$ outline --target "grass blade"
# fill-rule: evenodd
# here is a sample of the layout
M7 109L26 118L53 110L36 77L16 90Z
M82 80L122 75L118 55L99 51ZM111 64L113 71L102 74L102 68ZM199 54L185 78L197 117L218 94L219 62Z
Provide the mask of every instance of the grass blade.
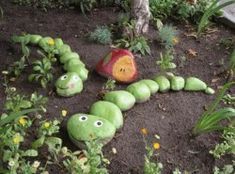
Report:
M209 17L210 17L215 13L223 8L232 4L235 3L235 0L231 0L218 5L217 7L217 5L219 1L217 0L215 0L208 8L202 17L199 23L198 27L198 31L197 32L199 36L200 34L205 28L208 23L208 21Z

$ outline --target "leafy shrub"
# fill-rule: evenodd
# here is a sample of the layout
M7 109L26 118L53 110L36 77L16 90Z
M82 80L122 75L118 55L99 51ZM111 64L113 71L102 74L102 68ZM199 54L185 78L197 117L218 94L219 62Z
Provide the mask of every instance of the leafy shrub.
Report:
M35 82L39 82L43 88L46 88L47 84L52 81L53 77L52 72L51 74L52 68L52 66L50 60L46 58L44 58L40 61L41 60L37 60L33 63L34 67L33 66L34 73L29 75L29 78L28 78L30 82L35 81Z
M200 18L203 14L207 8L211 3L214 0L205 0L195 1L195 3L191 3L190 1L180 0L174 0L176 1L170 0L150 0L150 10L153 16L153 18L157 18L163 20L165 20L170 17L177 18L177 19L190 20L193 22L197 23Z
M128 48L129 50L134 52L135 53L139 52L143 55L150 54L151 51L146 38L142 36L136 36L138 37L134 37L130 40L129 41L126 37L126 39L122 39L116 40L116 44L115 46L124 48Z
M110 30L107 26L100 26L96 28L95 31L90 33L90 40L94 41L98 43L105 44L110 44L112 41L112 34Z
M149 1L150 5L150 10L154 18L165 19L169 17L172 13L172 11L174 7L177 3L177 1L169 0L151 0Z
M160 28L159 32L158 36L159 34L159 38L163 45L165 45L166 50L167 49L169 49L173 48L173 46L177 43L178 43L177 33L175 28L173 26L169 25L164 25L164 26Z
M32 6L34 7L44 9L42 10L47 11L48 8L60 8L64 6L67 6L69 4L69 0L36 0L38 1L32 0L13 0L14 3L21 5Z
M213 171L213 174L233 174L235 171L235 163L233 160L233 164L226 165L221 169L220 169L216 166Z
M225 140L221 143L216 145L215 149L210 151L210 152L215 158L219 158L224 155L227 154L231 154L235 155L235 127L229 127L229 129L225 130L223 133L222 138Z
M95 0L68 0L69 2L69 4L73 4L79 7L83 14L87 13L85 12L90 12L94 7L97 3L97 1Z
M167 52L163 54L161 52L160 55L160 60L156 61L156 64L160 66L160 70L163 72L169 69L173 69L176 68L176 64L172 62L174 58L174 57L171 51L167 51Z

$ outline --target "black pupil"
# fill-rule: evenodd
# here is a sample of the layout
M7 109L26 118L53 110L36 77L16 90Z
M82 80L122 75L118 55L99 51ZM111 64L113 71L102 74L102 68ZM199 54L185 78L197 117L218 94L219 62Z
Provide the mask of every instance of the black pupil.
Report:
M84 120L86 120L86 117L82 117L81 119Z
M98 127L99 126L103 124L101 122L97 122Z

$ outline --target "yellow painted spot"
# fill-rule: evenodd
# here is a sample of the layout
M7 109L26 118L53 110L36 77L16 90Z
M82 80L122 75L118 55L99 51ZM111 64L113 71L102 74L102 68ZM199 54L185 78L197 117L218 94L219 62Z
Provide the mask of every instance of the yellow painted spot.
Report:
M133 77L136 72L136 69L133 59L132 59L128 56L124 56L120 58L115 62L115 63L113 67L112 73L115 79L119 81L126 82L131 81Z
M48 42L49 45L52 46L55 44L54 40L53 39L49 39Z

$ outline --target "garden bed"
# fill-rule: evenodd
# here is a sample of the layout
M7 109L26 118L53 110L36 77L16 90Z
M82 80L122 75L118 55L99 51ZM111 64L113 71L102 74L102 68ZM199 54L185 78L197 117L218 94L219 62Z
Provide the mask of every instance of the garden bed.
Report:
M164 167L163 173L168 174L177 167L182 170L186 170L192 173L205 174L211 173L215 165L223 165L231 162L232 156L227 156L220 160L216 160L209 154L209 150L214 148L219 139L218 133L213 133L202 135L196 138L191 138L191 131L196 121L204 110L204 107L216 97L213 95L209 95L199 92L186 92L182 91L176 92L158 93L152 96L148 102L136 105L130 110L124 113L124 126L110 143L104 147L104 154L111 162L108 168L112 174L142 173L145 150L140 128L146 128L149 132L148 137L153 141L155 133L160 136L160 145L158 161L162 162ZM71 48L80 54L82 60L86 65L90 71L88 80L84 84L85 87L82 93L70 98L63 98L58 96L55 92L53 85L51 85L45 91L36 84L28 83L27 78L28 70L18 79L11 84L19 90L26 94L30 94L34 91L38 91L43 94L49 95L49 101L47 107L46 119L50 119L57 118L62 119L61 110L64 109L68 111L68 117L64 118L63 124L69 116L75 113L82 112L87 113L91 105L98 100L97 96L106 80L94 72L94 69L97 62L111 49L110 46L99 45L89 41L85 36L89 32L95 29L97 25L108 25L117 21L118 11L116 8L107 8L94 10L91 14L86 17L77 11L65 9L58 10L56 9L45 12L29 7L22 7L15 5L5 0L0 3L4 11L4 17L0 24L0 71L5 70L10 64L19 59L21 54L18 46L11 43L10 39L13 34L21 34L22 32L35 33L45 36L60 37L71 46ZM179 43L175 47L175 61L178 66L174 72L185 77L190 76L197 76L215 89L219 86L223 85L226 80L223 75L217 76L223 70L223 66L219 63L223 60L227 63L228 57L228 53L227 49L219 44L221 39L234 37L235 32L219 24L208 34L198 39L190 35L192 32L192 26L181 23L173 23L179 32ZM142 56L136 55L136 59L139 71L139 79L150 78L159 72L155 62L163 48L156 40L157 35L155 28L151 27L147 37L150 39L151 55ZM73 149L77 149L68 138L65 128L62 128L60 136L63 140L64 144ZM5 98L4 89L1 85L0 96L0 111L3 112L3 105ZM56 166L50 166L50 173L67 173ZM63 67L58 64L56 71L55 79L60 75ZM190 49L197 52L196 56L189 54ZM123 89L126 85L117 85L116 89ZM117 150L117 154L111 153L114 146ZM181 59L182 56L186 56L186 60ZM32 139L36 136L31 132Z

